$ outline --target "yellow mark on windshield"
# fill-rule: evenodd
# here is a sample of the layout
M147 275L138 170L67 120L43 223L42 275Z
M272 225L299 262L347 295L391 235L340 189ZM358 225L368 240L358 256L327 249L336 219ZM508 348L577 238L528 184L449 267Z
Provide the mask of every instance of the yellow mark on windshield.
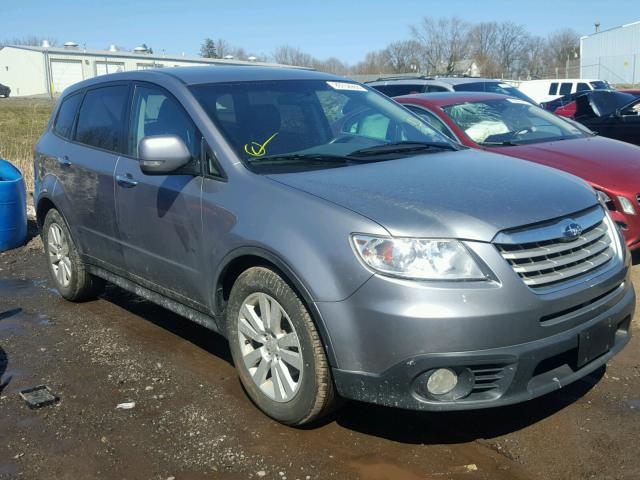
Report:
M269 143L279 134L276 132L263 143L261 144L253 141L249 144L245 144L244 149L247 154L254 157L263 157L266 153L266 148Z

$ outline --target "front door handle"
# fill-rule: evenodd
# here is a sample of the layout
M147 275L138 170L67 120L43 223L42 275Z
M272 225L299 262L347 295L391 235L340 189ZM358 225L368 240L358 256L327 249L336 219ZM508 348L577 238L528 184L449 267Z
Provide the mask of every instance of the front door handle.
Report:
M56 158L57 161L60 166L64 167L68 167L72 166L72 163L67 155L63 155L65 156L60 156Z
M138 182L133 179L130 174L125 174L127 175L120 175L116 176L116 180L118 184L122 187L127 188L132 188L138 185Z

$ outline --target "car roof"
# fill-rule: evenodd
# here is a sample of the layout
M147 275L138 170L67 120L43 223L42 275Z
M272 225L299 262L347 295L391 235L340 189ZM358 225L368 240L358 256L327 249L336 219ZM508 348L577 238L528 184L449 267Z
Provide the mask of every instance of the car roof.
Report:
M151 81L168 76L175 78L185 85L250 81L308 80L316 80L353 81L341 77L312 70L280 67L244 66L195 66L191 67L173 67L124 72L98 76L73 85L65 94L84 88L101 84L106 82L127 81Z
M513 98L506 95L494 93L480 92L444 92L440 93L436 93L416 94L394 97L394 100L414 100L418 103L429 106L443 107L466 102L479 102L489 100L496 100L508 98Z

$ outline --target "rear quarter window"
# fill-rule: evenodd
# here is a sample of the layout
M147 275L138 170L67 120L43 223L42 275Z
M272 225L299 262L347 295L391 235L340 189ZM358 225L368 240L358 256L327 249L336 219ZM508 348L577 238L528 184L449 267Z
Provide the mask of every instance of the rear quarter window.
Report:
M393 84L389 85L373 86L371 87L386 95L392 97L413 94L418 93L422 93L425 87L421 84Z
M556 82L552 82L550 85L548 93L550 95L556 95L558 90L558 83Z
M116 85L97 88L87 92L83 101L78 118L75 140L86 145L124 154L123 130L125 123L126 108L129 87L125 85Z
M68 97L63 100L59 109L53 128L54 132L66 139L72 139L73 127L80 103L82 99L82 94L78 93Z

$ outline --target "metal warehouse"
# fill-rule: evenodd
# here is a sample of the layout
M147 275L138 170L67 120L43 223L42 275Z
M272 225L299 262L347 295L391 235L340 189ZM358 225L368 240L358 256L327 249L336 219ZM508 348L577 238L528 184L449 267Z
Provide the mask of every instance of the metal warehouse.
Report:
M211 59L207 58L150 54L144 47L138 47L132 52L119 51L114 45L108 50L89 50L80 48L74 42L69 42L62 48L49 47L46 43L42 46L6 46L0 50L0 83L11 87L11 96L57 95L70 85L95 76L110 73L143 69L200 65L261 65L280 66L284 65L226 59Z
M640 82L640 21L638 21L582 37L580 42L581 50L581 78L596 78L606 80L613 84L632 84Z

